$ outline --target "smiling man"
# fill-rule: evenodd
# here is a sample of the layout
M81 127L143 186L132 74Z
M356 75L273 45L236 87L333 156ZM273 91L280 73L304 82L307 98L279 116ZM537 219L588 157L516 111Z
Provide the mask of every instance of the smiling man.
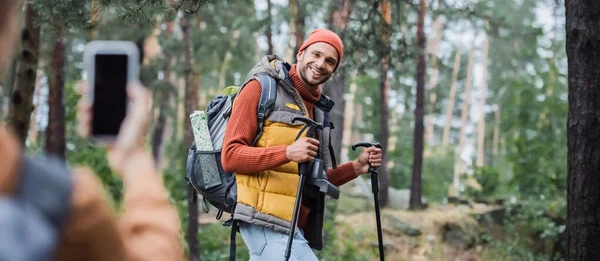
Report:
M329 30L317 29L311 33L297 54L297 63L291 66L273 54L265 57L251 71L242 91L237 96L225 134L221 159L224 170L237 173L237 201L233 218L239 223L240 233L249 250L251 260L283 260L290 230L298 181L298 163L313 161L319 150L328 167L326 176L333 185L340 186L368 172L369 163L379 168L382 158L381 151L375 147L363 149L357 160L332 168L332 159L329 153L329 124L327 115L334 104L329 98L321 94L321 84L325 83L337 69L343 57L343 44L338 35ZM324 198L304 197L299 215L297 232L294 236L290 261L318 260L311 249L322 250L322 236L324 201ZM265 117L264 126L259 127L257 116L262 87L257 79L257 73L266 73L277 79L277 97L273 110ZM317 139L308 137L296 138L302 127L301 123L292 123L291 119L296 116L305 116L323 124L325 130L317 132Z

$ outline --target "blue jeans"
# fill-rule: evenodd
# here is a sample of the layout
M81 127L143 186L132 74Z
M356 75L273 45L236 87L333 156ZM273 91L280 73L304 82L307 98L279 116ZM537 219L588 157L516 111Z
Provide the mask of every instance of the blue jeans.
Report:
M285 253L289 236L283 233L274 231L274 230L260 226L243 222L239 222L239 231L245 243L249 250L250 257L250 261L281 261L285 260ZM297 229L293 240L290 261L319 261L309 246L300 229Z

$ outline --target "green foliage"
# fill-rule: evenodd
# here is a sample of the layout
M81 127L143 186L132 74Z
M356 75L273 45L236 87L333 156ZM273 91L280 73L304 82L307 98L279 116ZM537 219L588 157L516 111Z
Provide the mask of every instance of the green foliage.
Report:
M438 148L433 148L429 149L423 160L428 163L423 165L422 178L423 182L422 191L422 196L433 202L441 202L448 197L448 189L453 182L455 155L452 148L447 148L442 147Z
M480 36L484 29L490 37L488 92L486 113L486 167L472 169L474 178L484 187L480 192L467 188L465 196L480 199L511 198L528 200L519 207L512 208L504 228L506 237L491 237L485 256L491 260L548 260L548 256L535 250L535 240L561 242L565 220L567 86L566 63L562 27L554 28L556 35L536 23L536 8L553 5L553 16L560 17L563 8L553 0L483 0L467 3L433 2L425 30L430 35L430 22L439 15L443 15L445 33L437 64L440 72L436 104L429 104L429 87L426 96L426 114L433 113L433 118L443 118L447 106L455 49L460 48L463 54L454 113L456 121L462 102L479 100L475 91L480 82L474 82L472 97L461 97L465 85L467 54L472 48L476 63L481 61L479 37L463 46L451 41L453 37L473 30ZM194 52L194 72L200 75L200 92L218 87L220 72L225 74L225 86L241 84L263 50L259 49L266 23L264 11L257 10L253 1L176 0L171 6L162 0L98 0L101 5L101 14L96 39L125 40L141 43L156 29L161 30L158 39L162 52L142 68L142 81L153 91L155 104L172 121L174 133L182 127L177 118L180 100L178 79L183 75L181 34L178 22L182 16L193 14L190 31ZM116 209L120 208L122 197L122 182L110 171L104 150L77 136L75 110L79 95L74 89L81 76L83 47L89 40L91 0L30 0L40 15L36 23L44 25L40 68L45 69L49 66L49 50L52 46L58 24L64 22L67 28L67 85L65 89L67 160L71 166L89 166L104 184ZM416 2L390 1L392 5L391 66L390 72L389 109L398 111L396 125L389 135L397 138L388 151L390 186L396 188L410 188L413 159L414 95L416 59L415 29L417 9ZM371 1L351 0L352 10L349 24L341 33L347 51L341 69L351 75L357 72L355 104L362 105L363 122L351 126L367 140L379 140L379 94L381 43L381 16ZM423 167L423 196L431 202L444 201L451 183L456 156L453 148L458 138L458 125L452 124L449 147L440 147L434 142L426 146ZM187 145L177 138L165 141L163 180L180 215L183 232L187 230L187 192L184 177ZM323 260L367 260L372 254L359 243L365 236L351 230L340 237L335 222L326 222L325 227L329 244L321 254ZM224 260L228 256L229 228L216 224L201 227L199 235L202 260ZM299 11L306 15L306 33L329 22L331 8L338 2L308 0L298 2ZM289 5L273 3L273 33L285 38L290 34L285 25L291 20ZM498 154L491 151L495 109L500 111ZM28 153L43 150L44 138L40 137L37 142L28 145ZM249 254L238 237L238 259L246 259ZM441 136L443 120L434 125L434 137ZM159 77L169 70L177 77L171 82ZM166 22L172 22L175 29L172 35L166 34ZM473 139L477 133L467 128L467 138ZM229 64L224 63L228 51L232 58ZM358 152L350 151L350 158L358 157ZM47 76L41 84L47 87ZM184 232L180 238L185 245Z
M412 126L414 121L413 113L410 107L406 106L400 110L397 108L405 104L390 104L390 110L399 110L399 119L397 124L402 127L390 132L390 137L397 137L394 149L388 151L388 160L393 162L392 166L389 170L390 182L390 186L396 188L410 188L412 178L413 156L413 129L405 126ZM423 196L434 201L440 201L447 197L447 192L448 186L452 183L454 162L455 158L453 148L449 147L445 148L441 147L439 148L430 148L425 155L422 174L423 182ZM359 76L356 81L358 87L356 95L355 102L363 106L363 122L356 126L352 126L360 132L368 136L372 135L373 140L379 140L379 100L380 100L378 88L373 87L379 85L379 77L367 76ZM358 156L358 152L351 152L349 157L353 158ZM403 95L399 90L398 94Z
M342 32L345 48L352 52L345 52L345 57L341 68L348 70L357 69L361 72L375 70L374 68L379 68L380 57L385 49L381 38L382 22L381 23L382 16L377 4L367 1L350 1L352 4L352 11L347 28ZM402 32L402 26L396 25L405 25L409 28L415 26L416 20L408 20L408 14L412 12L412 3L408 3L404 1L390 1L393 15L392 21L390 41L391 71L398 72L403 75L407 75L406 69L411 67L412 62L415 61L416 48L411 43L415 35ZM415 78L413 73L410 78Z
M185 238L188 225L188 217L187 184L185 180L185 169L187 150L180 149L188 147L180 140L175 140L167 144L165 155L170 155L168 165L163 174L163 181L168 191L172 203L175 205L178 212L181 224L181 242L185 249L186 253L189 253L189 247ZM199 226L198 236L200 247L201 259L209 261L226 260L229 256L229 242L231 227L225 227L220 223ZM238 233L236 243L237 259L243 260L248 257L248 251ZM202 200L199 196L198 205L202 204Z
M231 227L226 227L218 223L199 227L199 238L201 253L201 260L213 261L228 260L230 251L230 240ZM249 255L248 250L243 241L239 233L237 233L236 244L236 260L246 260Z
M240 1L235 4L223 1L217 4L210 5L200 11L199 15L201 20L200 29L192 31L192 38L194 43L195 59L202 62L196 70L205 75L210 75L217 76L223 66L224 57L227 52L231 52L232 58L227 72L226 85L238 85L234 81L236 72L240 74L240 81L244 81L247 73L256 62L255 50L258 48L256 39L254 35L265 23L256 18L254 4L248 1Z
M172 20L175 12L174 6L167 6L166 1L156 0L145 0L133 2L124 0L119 2L119 11L118 16L128 21L135 22L140 22L147 23L151 24L155 22L155 16L164 16L168 18L166 19Z
M469 186L465 189L465 195L471 198L480 199L486 199L490 197L495 196L501 183L500 174L498 170L492 167L486 166L475 169L473 176L477 182L481 185L481 190L474 189L473 187ZM463 179L463 185L465 182Z
M113 4L119 6L119 16L124 19L135 22L153 23L156 22L155 17L165 17L167 21L173 21L180 11L182 15L192 15L198 13L200 10L212 5L223 3L230 5L237 3L249 3L249 0L229 0L225 1L207 0L175 0L168 4L162 0L141 0L134 2L126 0L100 0L105 4Z
M91 6L91 1L87 0L62 0L58 1L54 0L30 0L27 2L34 4L34 10L37 12L38 16L36 23L41 25L44 24L49 24L54 25L46 28L52 30L58 21L64 23L69 28L89 28L91 24L89 19L90 15L89 10Z
M371 75L366 75L357 77L356 82L357 87L355 99L355 103L363 106L363 113L362 122L358 123L358 126L354 126L352 127L357 128L360 133L364 133L368 135L372 135L375 140L379 139L379 106L379 102L380 98L378 94L379 78L375 73L375 76ZM356 154L351 156L358 156L358 151Z
M163 182L169 194L170 199L173 205L176 207L181 224L181 242L185 249L188 254L189 248L185 239L188 223L188 216L187 211L188 207L187 194L187 184L185 180L185 166L187 155L187 151L180 148L186 148L182 140L174 140L166 144L165 155L172 155L167 162L168 166L162 174Z
M562 200L547 200L531 199L533 200L524 201L518 205L507 205L507 217L503 229L505 238L491 238L490 248L484 252L484 260L554 260L552 261L564 260L564 256L566 245L565 230L566 206Z
M326 206L324 222L323 227L323 249L316 255L321 259L325 256L329 256L337 253L336 243L339 239L337 234L336 223L335 219L338 213L337 209L339 205L338 200L328 199L326 202Z
M122 202L122 197L123 187L122 180L117 175L113 173L108 164L105 150L89 145L86 149L82 149L78 151L69 150L67 156L69 164L75 166L84 166L90 168L97 176L104 185L105 188L111 197L113 207L116 209L120 209Z
M112 7L108 7L103 11L112 19L104 19L99 21L97 28L98 34L97 38L104 40L112 40L131 41L136 42L146 37L151 34L152 24L141 22L127 22L128 26L124 28L119 28L125 21L117 17L118 12L117 8Z
M523 241L493 241L491 245L491 249L486 251L481 259L486 260L508 261L517 260L537 260L542 261L543 260L547 260L547 257L542 256L537 259L536 258L535 254L525 247L523 245Z
M495 95L491 100L500 104L501 111L500 130L505 148L504 154L509 165L512 176L511 185L515 188L518 195L526 196L541 195L548 197L559 196L566 188L566 135L567 99L566 73L559 68L562 59L565 55L564 50L557 49L553 46L561 44L561 39L548 39L541 27L531 24L535 19L534 9L539 1L517 1L509 5L495 1L480 2L480 10L487 10L485 6L490 6L493 14L493 21L490 28L490 64L490 87ZM553 55L548 59L541 55L549 51ZM546 41L550 42L549 47L541 43Z
M319 260L326 261L342 260L349 261L358 261L369 260L372 253L370 253L361 249L360 244L364 243L365 237L360 233L356 232L353 228L348 226L344 226L345 234L341 237L337 237L345 240L339 241L334 241L338 244L334 244L332 248L326 251L322 252Z
M81 97L75 90L73 84L68 84L65 88L65 95L66 113L65 117L67 144L67 148L66 155L68 164L72 166L78 166L90 168L97 176L102 183L109 194L112 204L115 209L120 209L122 202L122 198L123 186L122 181L109 167L105 149L92 144L89 140L79 137L77 133L77 124L76 113L77 103Z

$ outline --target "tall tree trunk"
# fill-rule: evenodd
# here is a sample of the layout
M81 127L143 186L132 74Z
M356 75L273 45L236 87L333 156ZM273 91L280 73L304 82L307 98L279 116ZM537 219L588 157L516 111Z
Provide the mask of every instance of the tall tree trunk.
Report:
M170 102L172 94L175 92L175 86L171 84L171 82L163 79L165 86L157 91L158 101L158 114L155 126L152 132L151 144L152 148L153 156L158 168L161 169L164 161L162 156L164 149L164 142L166 134L167 129L169 126L168 122L170 106L169 102ZM165 71L165 78L168 71L170 75L170 69L168 69L170 65L165 65L168 67Z
M442 34L442 29L441 16L438 16L434 22L433 28L436 33L435 37L432 41L428 42L428 51L431 55L431 60L432 72L430 78L430 96L429 94L430 102L430 106L431 110L427 114L426 121L425 139L430 147L433 143L434 133L434 125L433 121L434 109L436 104L437 96L435 90L437 86L439 78L439 72L437 64L439 48L441 40Z
M208 96L210 100L211 98L211 100L215 97L216 97L218 93L218 89L216 88L210 88L209 90L209 94Z
M172 129L170 124L168 124L168 118L167 111L169 108L172 94L175 87L173 86L171 81L173 77L172 68L173 58L169 55L165 55L165 63L163 80L168 87L159 90L158 113L157 123L154 128L152 135L152 150L157 166L161 166L163 161L162 157L164 149L163 145L168 128ZM172 21L167 21L165 32L169 38L173 36L175 23ZM175 0L167 0L167 4L172 4Z
M205 108L207 106L208 100L208 90L204 89L201 89L199 90L200 96L199 104L201 108Z
M298 51L303 43L304 42L305 34L305 19L306 15L304 10L302 6L298 6L297 9L298 13L296 17L295 24L296 31L295 32L296 45L294 51L294 55L298 53Z
M10 64L7 69L4 73L4 75L0 74L1 79L4 84L5 89L1 91L7 95L8 95L12 92L12 88L16 79L17 70L17 66L19 57L15 52L10 60Z
M567 164L568 173L567 184L567 254L565 260L574 261L600 260L600 194L600 176L597 172L600 168L600 140L598 133L600 126L600 90L597 85L600 81L600 67L598 63L600 59L600 22L598 18L600 13L600 1L586 0L571 0L565 1L566 11L566 49L568 62L569 104L567 130L568 141Z
M34 95L33 102L33 110L31 114L30 122L30 126L28 132L28 138L32 144L36 144L38 136L39 129L38 128L37 115L39 114L39 110L41 102L41 84L40 79L43 75L38 67L38 71L39 72L35 73L41 76L36 76Z
M394 151L396 148L398 140L397 132L400 130L399 121L401 117L396 109L392 109L390 112L390 130L389 128L390 134L388 140L388 150L386 151ZM393 160L387 163L388 164L390 169L394 166L395 162ZM391 108L396 108L396 106L392 105ZM397 101L395 105L399 104Z
M284 51L284 55L283 59L286 61L290 61L294 60L294 56L293 51L294 51L294 47L292 44L292 33L289 33L286 39L286 46ZM258 51L258 48L257 49Z
M442 145L447 145L448 143L453 117L454 106L455 100L456 88L461 61L461 52L457 49L455 56L455 59L453 71L451 87L450 89L449 100L446 111L446 124L443 133L442 141Z
M200 82L200 74L199 72L195 72L193 75L193 85L196 91L195 102L194 100L196 107L194 107L199 109L204 107L201 107L199 94Z
M175 121L176 125L175 134L175 140L180 140L185 139L184 129L185 127L185 122L184 118L187 118L184 116L185 112L185 103L180 101L185 101L185 97L186 93L185 92L186 84L185 73L182 77L178 78L176 83L177 91L176 98L173 105L175 106L176 110L176 114ZM191 110L198 108L196 107Z
M346 74L345 70L340 70L338 67L338 70L330 80L326 83L323 89L323 93L332 99L335 103L335 105L330 113L330 121L334 124L334 128L331 133L332 145L334 149L335 155L339 156L343 145L342 142L342 138L344 130L344 121L345 101L344 96L345 92ZM348 23L348 19L351 11L349 0L337 0L331 3L334 7L330 17L330 29L335 32L343 39L344 35L344 30Z
M33 110L33 95L35 90L35 86L37 73L40 44L40 27L35 26L34 22L37 17L32 4L28 3L26 9L25 22L25 26L22 30L21 35L21 52L18 59L16 81L15 79L9 113L9 124L23 145L26 141L31 120L31 114Z
M8 117L10 104L5 104L5 98L8 99L8 97L12 92L12 88L16 79L17 70L18 56L14 54L7 71L3 74L5 75L0 74L0 77L4 77L1 79L4 83L4 88L0 90L2 94L0 98L0 120L4 119L4 118Z
M402 116L399 114L397 108L401 103L399 100L397 92L394 98L394 103L390 105L391 109L389 119L390 119L389 126L388 148L387 151L395 151L399 140L398 135L400 128L400 120ZM392 160L387 162L388 169L393 169L396 163Z
M256 61L260 61L263 56L263 51L262 53L261 48L255 48L255 51L254 56ZM252 37L255 42L258 42L259 40L259 33L256 32L252 34ZM285 60L288 61L292 61L290 60Z
M381 40L382 46L382 50L380 64L380 102L379 106L380 114L380 130L379 141L382 147L383 159L383 163L378 172L380 180L380 197L381 207L385 207L388 205L389 181L387 166L387 157L389 134L389 126L388 122L389 118L388 111L388 92L390 88L390 83L388 75L390 68L390 60L391 44L390 40L391 34L391 3L387 0L383 0L381 4L382 22L382 36Z
M426 62L425 56L426 48L425 50L426 37L424 31L424 21L427 9L427 4L426 0L420 0L420 5L419 16L417 26L417 42L419 50L419 53L417 65L417 77L415 119L414 142L414 153L410 203L410 209L419 209L423 208L421 199L422 195L422 172L424 128L424 100L425 95L424 90Z
M296 2L296 0L288 0L288 3L290 11L290 20L289 22L291 31L290 34L294 36L294 47L292 50L292 57L295 63L296 60L294 51L297 50L296 44L297 45L298 45L297 36L297 32L298 30L296 22L298 14L298 8Z
M193 83L195 90L196 95L195 98L194 105L198 108L205 108L206 104L202 104L202 98L206 96L201 95L200 88L201 81L200 74L201 66L201 62L197 60L194 60L194 67L195 71L193 75ZM200 16L198 15L197 14L196 19L198 24L202 24L201 20L202 20ZM199 27L200 32L201 31L205 31L205 27ZM257 50L260 48L256 48Z
M268 54L274 54L273 43L272 27L273 23L272 14L272 0L267 0L267 18L266 33L268 45Z
M98 32L97 25L99 18L100 0L92 0L91 7L91 15L90 24L91 22L89 33L89 40L92 40L96 38Z
M161 170L164 162L162 156L164 148L163 144L165 139L165 131L168 125L167 120L168 115L167 110L169 110L169 101L171 98L171 94L175 88L168 79L170 78L171 74L170 64L165 62L164 72L163 87L156 90L156 95L158 103L156 110L158 111L158 115L152 131L151 143L152 149L152 155L156 164L157 169ZM165 60L169 61L171 58L167 56Z
M349 98L345 104L344 113L344 125L342 131L342 141L341 148L339 156L341 162L344 160L348 159L348 148L352 143L352 126L354 122L354 118L358 118L359 112L355 106L354 101L356 94L357 85L356 82L356 78L357 72L355 71L352 75L352 79L349 87Z
M304 41L305 29L305 18L306 14L301 5L297 4L296 0L290 0L289 3L290 9L292 16L292 29L295 36L295 46L293 54L295 64L297 62L296 55Z
M161 105L158 109L159 110L158 115L156 122L155 127L152 133L151 143L152 145L152 151L153 157L159 169L162 164L160 156L161 151L160 149L163 142L163 137L164 129L166 122L166 115ZM165 90L160 91L165 93Z
M323 89L323 93L332 99L335 103L335 105L329 114L329 118L334 127L331 131L331 144L334 150L334 154L338 162L340 162L342 145L342 140L344 129L344 114L346 101L344 100L346 77L346 71L338 69L334 76L326 83ZM348 24L350 12L350 3L346 0L338 0L331 2L332 5L329 24L330 29L335 32L343 39L344 37L344 30ZM338 200L329 200L326 205L325 222L330 229L325 230L324 236L325 248L329 251L335 251L331 248L334 246L335 236L337 233L335 227L335 218L338 204ZM320 256L323 252L319 252Z
M488 51L489 53L489 39L486 33L484 40L483 54L482 67L483 65L482 81L480 87L480 116L478 128L477 156L476 161L476 166L480 167L484 166L485 162L485 155L484 150L485 146L485 118L486 114L485 111L486 103L487 81Z
M159 43L157 39L162 30L160 28L161 24L157 24L152 30L148 36L143 40L143 49L144 55L143 64L145 65L149 65L151 61L157 57L161 51ZM156 77L155 75L154 78Z
M65 159L65 117L64 98L65 76L65 36L66 32L64 23L59 21L57 26L58 30L53 48L51 54L51 77L48 101L49 110L48 117L48 125L46 131L46 141L45 148L48 153Z
M353 124L359 124L363 122L363 108L362 104L356 104L355 113L353 120ZM352 144L359 141L361 137L360 131L358 130L352 130L351 135L351 144Z
M185 90L185 99L184 103L185 109L185 115L189 115L193 113L193 109L197 107L197 98L197 90L193 84L194 79L193 62L193 47L189 32L190 26L190 17L185 17L181 19L180 24L183 36L183 47ZM197 203L193 199L195 193L194 189L188 186L187 196L188 204L188 223L187 240L190 251L189 260L192 261L196 261L200 260L200 252L198 240L198 216L199 216ZM191 124L189 120L184 120L185 124L185 142L186 146L192 143L194 139L191 131Z
M464 149L466 137L465 136L465 130L467 126L468 122L468 118L470 99L471 95L470 92L472 84L473 57L473 52L471 51L468 56L467 73L465 85L464 94L462 102L461 117L461 123L459 131L459 136L458 159L455 165L454 178L453 183L454 189L457 197L460 185L460 175L465 174L464 164L461 158L461 155Z
M501 111L500 109L500 105L497 105L497 108L495 112L495 123L493 135L493 145L492 154L494 157L497 156L498 152L500 124L500 115Z
M219 74L219 85L218 85L221 90L226 87L226 82L227 70L229 69L230 63L232 59L232 54L230 50L236 47L239 39L240 33L239 29L232 32L231 48L230 46L230 48L226 53L223 59ZM271 51L270 54L272 53Z

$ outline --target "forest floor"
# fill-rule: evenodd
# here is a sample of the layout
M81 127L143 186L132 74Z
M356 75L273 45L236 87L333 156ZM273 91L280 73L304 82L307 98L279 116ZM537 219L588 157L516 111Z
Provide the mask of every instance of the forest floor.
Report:
M386 261L467 261L486 260L482 258L486 249L486 245L482 239L486 233L501 232L502 228L493 219L497 218L494 213L502 208L488 206L483 204L457 205L450 204L446 205L431 205L427 209L419 211L399 210L386 209L382 210L383 239L386 250ZM339 250L340 260L350 260L346 257L352 256L351 260L378 260L378 247L375 212L372 206L361 211L341 212L336 215L337 246ZM204 225L222 221L215 220L215 215L201 213L200 223ZM224 215L223 219L225 220L230 217Z
M473 207L462 205L435 205L421 211L395 210L384 209L382 213L383 240L386 247L386 260L435 261L468 261L483 260L482 257L486 247L481 238L488 231L482 224L481 217L488 213L493 212L494 208L483 205L478 205ZM365 249L372 249L373 260L378 260L377 237L375 213L372 211L338 215L336 219L338 234L339 238L352 238L352 242L360 248ZM491 229L501 230L500 226L492 224Z

